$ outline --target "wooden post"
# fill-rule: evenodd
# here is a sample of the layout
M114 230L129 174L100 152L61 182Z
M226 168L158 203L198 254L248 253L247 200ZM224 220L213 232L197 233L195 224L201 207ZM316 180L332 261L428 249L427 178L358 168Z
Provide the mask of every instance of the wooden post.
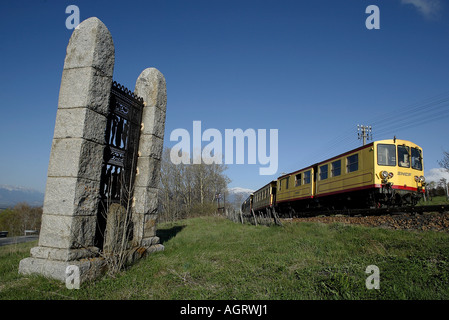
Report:
M256 227L258 225L257 222L255 214L253 209L251 209L254 219Z

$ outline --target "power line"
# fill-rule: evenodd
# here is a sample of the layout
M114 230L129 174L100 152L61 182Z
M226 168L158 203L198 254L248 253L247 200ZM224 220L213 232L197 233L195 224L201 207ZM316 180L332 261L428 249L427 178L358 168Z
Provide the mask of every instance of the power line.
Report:
M371 129L376 129L376 136L385 136L389 134L397 134L406 129L419 125L421 125L449 117L449 92L445 92L440 94L427 98L419 102L408 105L401 108L396 108L390 112L373 118L368 122L372 124ZM326 159L335 155L339 152L345 152L346 149L350 150L357 147L353 129L344 131L330 140L325 144L320 146L320 148L311 153L306 159L311 159L306 163L315 163ZM372 138L372 132L369 137Z
M449 111L449 98L435 101L426 105L421 105L416 107L412 109L404 109L401 111L396 111L392 116L388 116L381 120L374 121L373 124L374 125L381 130L382 128L399 127L404 123L410 123L408 122L418 121L424 117L428 117L430 113L430 115L435 115Z

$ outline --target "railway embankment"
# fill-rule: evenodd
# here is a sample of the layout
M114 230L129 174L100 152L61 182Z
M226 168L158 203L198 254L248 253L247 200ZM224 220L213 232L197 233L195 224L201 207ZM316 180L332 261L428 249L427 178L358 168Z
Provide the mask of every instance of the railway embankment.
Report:
M430 231L449 232L449 212L427 212L425 213L405 213L389 215L352 216L338 215L307 217L290 219L295 222L310 222L333 223L337 223L361 225L372 227L377 227L390 229L403 230Z

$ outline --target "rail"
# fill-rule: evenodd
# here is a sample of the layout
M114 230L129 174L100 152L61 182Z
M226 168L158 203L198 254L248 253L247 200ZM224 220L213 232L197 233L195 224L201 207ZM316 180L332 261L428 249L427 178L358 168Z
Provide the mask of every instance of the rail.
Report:
M427 205L425 206L410 206L396 207L384 208L362 209L348 209L340 210L322 209L318 209L311 211L294 213L287 216L296 217L307 217L321 215L346 215L350 216L363 215L367 216L370 215L379 215L411 213L416 213L421 214L427 212L439 212L441 213L449 211L449 205ZM283 214L281 217L286 217L287 215Z

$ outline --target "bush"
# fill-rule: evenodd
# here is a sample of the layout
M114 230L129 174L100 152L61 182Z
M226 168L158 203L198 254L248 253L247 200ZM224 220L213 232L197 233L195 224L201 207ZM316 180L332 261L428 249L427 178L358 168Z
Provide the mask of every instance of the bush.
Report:
M209 216L216 212L217 211L217 207L216 203L203 203L205 204L195 203L191 208L190 212L188 213L188 217L208 216Z

